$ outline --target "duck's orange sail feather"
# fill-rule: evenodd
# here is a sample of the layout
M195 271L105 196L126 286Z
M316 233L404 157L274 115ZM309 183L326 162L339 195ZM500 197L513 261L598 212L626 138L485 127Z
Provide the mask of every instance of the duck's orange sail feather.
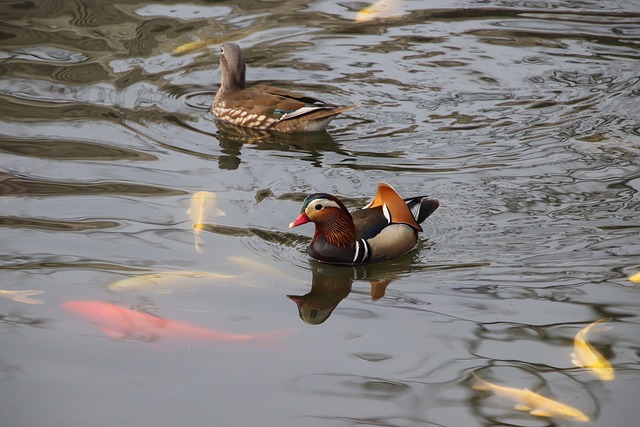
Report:
M422 227L417 222L407 204L395 190L393 187L386 183L380 183L378 187L377 193L373 201L368 204L365 208L372 208L386 205L390 214L392 223L404 223L419 231L423 231Z

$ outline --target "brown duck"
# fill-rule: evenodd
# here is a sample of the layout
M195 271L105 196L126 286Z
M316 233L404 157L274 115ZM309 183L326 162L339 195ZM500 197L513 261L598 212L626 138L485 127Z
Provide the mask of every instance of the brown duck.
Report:
M283 132L299 132L323 130L332 119L340 113L354 108L357 106L331 106L317 99L298 93L262 84L247 87L245 81L246 66L242 51L236 43L223 43L221 50L220 64L221 72L221 85L215 97L210 112L219 119L243 127L264 130L271 130Z
M388 184L380 183L374 200L364 207L350 212L338 198L325 193L317 193L306 197L299 216L289 224L289 228L310 222L315 223L315 231L313 239L308 249L308 254L315 259L326 263L354 265L384 260L399 256L411 250L417 242L418 232L423 231L420 224L439 207L439 200L421 196L404 199Z

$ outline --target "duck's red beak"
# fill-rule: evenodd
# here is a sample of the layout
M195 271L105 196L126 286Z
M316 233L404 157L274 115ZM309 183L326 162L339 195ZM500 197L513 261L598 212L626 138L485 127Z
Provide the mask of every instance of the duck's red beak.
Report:
M291 228L310 222L310 220L306 213L302 212L293 222L290 223L288 227Z

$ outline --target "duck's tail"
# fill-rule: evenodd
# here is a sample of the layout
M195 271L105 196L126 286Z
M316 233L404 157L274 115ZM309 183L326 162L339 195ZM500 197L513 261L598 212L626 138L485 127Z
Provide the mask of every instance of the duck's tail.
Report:
M321 105L322 106L306 106L285 114L280 119L281 121L296 118L301 118L303 115L305 120L314 121L320 121L334 116L343 112L351 110L357 107L356 105L348 106L336 106L338 107Z
M436 199L429 198L425 196L417 196L419 197L408 198L404 200L410 209L413 216L418 224L420 224L430 216L440 205L439 201Z

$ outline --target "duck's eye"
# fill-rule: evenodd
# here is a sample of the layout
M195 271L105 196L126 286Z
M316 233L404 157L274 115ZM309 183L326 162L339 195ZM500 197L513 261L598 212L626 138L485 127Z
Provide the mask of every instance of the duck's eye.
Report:
M319 210L323 209L323 205L319 203L314 206L315 210Z

